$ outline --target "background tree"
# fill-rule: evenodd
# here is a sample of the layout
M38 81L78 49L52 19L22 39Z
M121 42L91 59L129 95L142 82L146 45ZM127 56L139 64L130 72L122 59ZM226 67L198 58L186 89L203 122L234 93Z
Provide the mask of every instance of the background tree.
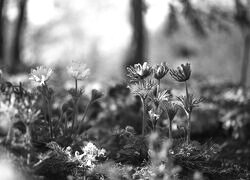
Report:
M229 10L223 9L220 7L215 5L207 7L205 12L200 8L196 7L188 0L178 0L182 6L182 11L180 12L176 9L179 9L172 4L169 4L170 13L169 13L166 27L166 31L169 36L175 33L180 26L179 25L178 16L183 15L184 17L189 23L194 31L201 37L206 37L208 34L207 30L215 30L214 29L225 32L229 32L230 28L229 24L233 24L237 26L240 30L242 35L243 41L242 65L241 67L239 85L245 89L247 84L247 78L249 62L250 54L249 56L250 50L250 1L236 0L231 0L234 1L234 5L233 9Z
M5 0L0 0L0 62L2 66L4 63L4 23L5 19L4 21L5 17L4 14L5 4Z
M23 36L24 22L25 22L26 12L27 0L20 0L18 3L18 16L16 21L16 25L14 31L12 49L12 61L10 69L9 68L10 73L14 73L24 67L23 66L21 59L22 44L23 40L22 41Z
M130 7L131 11L130 16L131 20L132 32L132 36L130 52L125 64L126 67L137 63L142 63L145 59L146 36L146 32L144 22L144 14L146 10L146 6L144 0L130 0Z

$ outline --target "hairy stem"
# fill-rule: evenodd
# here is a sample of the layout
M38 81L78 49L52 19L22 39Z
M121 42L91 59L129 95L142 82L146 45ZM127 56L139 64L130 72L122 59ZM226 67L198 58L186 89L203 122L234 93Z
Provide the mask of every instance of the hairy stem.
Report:
M172 121L173 120L169 119L169 138L172 142L173 137L172 139Z
M187 127L187 134L186 143L189 144L190 144L190 143L191 139L190 141L191 137L190 139L191 131L191 111L188 116Z
M83 123L87 115L87 113L92 102L93 101L89 101L89 102L86 107L85 110L84 114L82 118L82 121Z
M75 123L77 122L78 112L78 87L77 80L75 77L75 97L73 97L74 105L74 114L72 124L72 132L74 129Z
M78 112L78 102L77 104L78 100L76 98L74 101L74 112L73 110L74 114L72 124L72 132L74 129L75 123L77 122Z
M157 96L160 90L160 81L162 80L158 79L158 83L157 94Z
M185 82L186 94L187 99L189 99L188 84L186 80Z
M52 121L51 117L52 117L51 107L51 103L50 99L48 99L47 106L47 110L48 120L49 124L50 132L51 139L53 139L53 132Z
M144 101L143 97L141 97L142 107L142 133L143 137L145 133L145 128L146 124L145 119L146 121L146 111L145 113L146 109L145 99Z
M80 130L82 122L83 124L84 122L86 117L90 106L92 103L92 101L90 100L85 109L84 114L80 123L79 124L77 131L78 133Z

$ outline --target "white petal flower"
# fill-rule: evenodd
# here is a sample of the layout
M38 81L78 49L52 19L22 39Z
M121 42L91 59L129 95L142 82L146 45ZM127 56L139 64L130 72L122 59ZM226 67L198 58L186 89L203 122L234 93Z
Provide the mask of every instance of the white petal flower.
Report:
M90 69L88 68L87 68L86 64L84 64L80 62L76 61L72 61L72 62L71 66L67 68L68 73L75 79L78 80L83 80L87 78L90 73Z
M40 66L35 69L32 69L30 75L29 79L39 83L41 85L45 85L46 81L48 81L51 76L53 72L54 71L50 68L47 68L43 66Z

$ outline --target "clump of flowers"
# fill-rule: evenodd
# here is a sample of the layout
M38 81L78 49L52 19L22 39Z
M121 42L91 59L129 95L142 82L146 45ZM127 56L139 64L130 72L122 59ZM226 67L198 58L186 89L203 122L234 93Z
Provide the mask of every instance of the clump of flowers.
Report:
M190 143L191 123L191 117L192 111L202 100L201 98L195 99L193 94L190 94L188 88L188 81L191 75L191 68L190 63L183 64L175 69L170 69L165 61L152 67L147 63L142 64L144 65L138 64L134 65L127 68L129 81L130 82L129 86L131 93L140 97L143 107L142 130L142 134L144 136L147 122L147 115L148 115L152 125L153 130L155 130L157 122L162 116L161 116L165 111L168 116L169 122L169 138L172 139L172 122L180 106L186 112L187 118L187 134L186 141L188 145ZM185 88L186 92L185 96L181 96L174 98L171 94L170 90L161 90L160 85L162 79L169 73L174 80L185 83ZM151 76L151 72L153 72L152 78ZM153 81L156 80L157 82Z
M98 163L98 158L104 158L106 157L106 153L105 149L98 149L92 142L88 142L85 146L81 147L82 152L83 152L82 154L77 151L73 152L72 151L71 147L68 147L64 150L67 155L68 155L69 159L73 160L73 161L75 160L79 162L79 167L84 167L88 169L89 170L93 169L96 165L97 161Z

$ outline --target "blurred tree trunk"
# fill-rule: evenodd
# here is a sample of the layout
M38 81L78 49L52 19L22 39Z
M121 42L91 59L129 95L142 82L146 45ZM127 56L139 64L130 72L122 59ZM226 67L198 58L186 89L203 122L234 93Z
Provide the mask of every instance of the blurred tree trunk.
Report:
M235 20L241 30L244 42L243 47L242 65L241 69L240 86L243 87L244 92L245 91L247 83L248 66L249 62L250 44L250 4L249 0L246 4L243 4L243 2L239 0L235 0L235 10L236 8L234 19L235 17Z
M126 67L137 63L143 63L145 56L145 36L144 17L143 19L144 12L146 8L144 0L130 0L131 16L132 35L132 39L130 52L125 64Z
M14 73L19 69L22 64L21 60L21 56L20 56L22 48L22 42L23 28L26 14L26 10L27 0L19 0L18 6L19 14L18 14L16 26L14 32L13 44L12 51L12 61L10 69L10 73Z
M247 80L248 68L249 64L250 42L250 33L249 33L245 35L244 42L244 47L242 60L241 75L240 85L245 89L246 88Z
M3 40L4 36L4 12L5 4L5 0L0 0L0 62L2 66L4 63L4 38Z

